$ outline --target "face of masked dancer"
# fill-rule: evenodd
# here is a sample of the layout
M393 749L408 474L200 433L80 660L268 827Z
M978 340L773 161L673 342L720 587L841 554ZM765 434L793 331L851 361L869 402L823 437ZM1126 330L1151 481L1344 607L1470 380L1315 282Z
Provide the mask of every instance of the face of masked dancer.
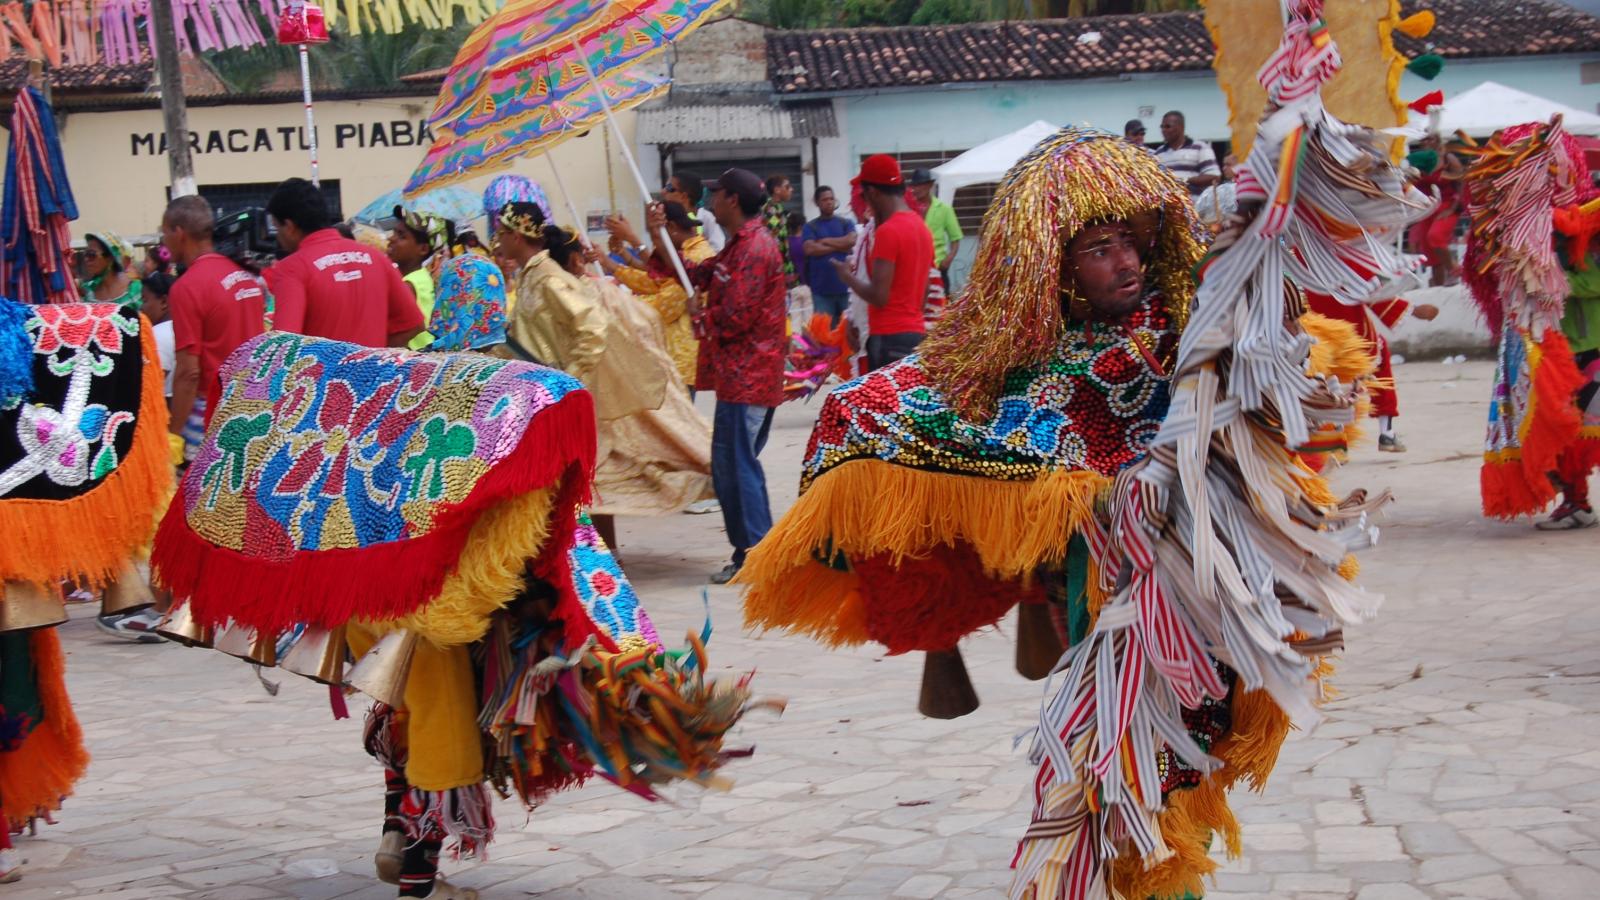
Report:
M1068 242L1064 262L1063 285L1071 289L1071 299L1067 309L1070 318L1104 321L1118 321L1138 308L1144 293L1144 278L1138 244L1133 230L1124 222L1111 222L1086 226Z

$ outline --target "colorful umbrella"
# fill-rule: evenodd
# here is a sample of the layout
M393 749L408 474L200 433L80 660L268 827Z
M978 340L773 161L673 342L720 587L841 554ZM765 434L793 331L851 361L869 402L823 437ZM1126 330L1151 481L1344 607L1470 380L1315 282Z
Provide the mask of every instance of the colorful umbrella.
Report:
M476 217L480 212L480 198L477 193L461 188L447 187L428 191L410 199L404 198L402 189L396 189L386 192L365 206L351 218L355 221L376 224L393 218L393 211L396 206L403 206L406 210L441 217L451 221L461 221Z
M552 208L542 186L523 175L513 174L506 174L495 177L486 188L483 195L483 215L492 220L506 203L520 201L533 202L538 205L547 220L553 220Z
M591 87L560 100L549 101L510 124L483 127L434 143L404 189L408 196L474 177L509 165L514 159L546 149L567 138L600 124L606 114L606 105ZM625 72L616 72L598 80L611 109L627 109L661 95L668 89L670 82L632 75Z
M78 212L68 180L56 126L50 107L32 86L19 91L14 106L4 179L0 236L0 292L23 303L76 302L79 294L70 270L70 234L67 223L78 218Z
M585 80L585 68L599 76L653 55L673 40L685 36L729 4L728 0L514 0L473 31L450 67L429 122L436 130L447 129L459 136L467 130L499 121L500 110L508 108L507 118L529 113L529 104L521 102L527 89L540 84L550 100L559 100L576 92ZM474 124L466 127L456 121L470 116Z

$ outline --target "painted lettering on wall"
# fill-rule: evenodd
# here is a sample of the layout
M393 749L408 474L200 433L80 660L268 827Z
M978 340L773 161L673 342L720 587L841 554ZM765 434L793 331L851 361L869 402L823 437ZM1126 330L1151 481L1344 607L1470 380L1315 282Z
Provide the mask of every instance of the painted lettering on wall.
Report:
M275 152L309 151L310 145L304 126L280 126L276 127L217 129L188 132L191 152L195 154L233 154ZM434 135L425 121L393 120L339 124L334 125L334 149L427 146L434 142ZM157 156L167 153L168 143L164 132L130 132L131 156ZM315 129L319 146L325 146L323 128Z

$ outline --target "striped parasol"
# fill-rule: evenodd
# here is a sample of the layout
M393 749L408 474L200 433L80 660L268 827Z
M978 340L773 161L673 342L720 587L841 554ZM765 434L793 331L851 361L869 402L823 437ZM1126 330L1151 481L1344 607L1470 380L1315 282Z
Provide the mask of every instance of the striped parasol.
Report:
M57 303L78 301L78 290L70 270L70 233L66 224L79 216L68 180L54 116L39 90L29 86L20 91L14 104L0 213L0 292L23 303Z

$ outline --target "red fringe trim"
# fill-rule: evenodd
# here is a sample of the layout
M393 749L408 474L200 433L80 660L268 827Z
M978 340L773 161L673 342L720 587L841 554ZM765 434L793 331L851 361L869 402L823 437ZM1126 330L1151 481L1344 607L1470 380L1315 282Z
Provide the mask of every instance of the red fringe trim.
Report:
M0 577L50 586L68 578L94 588L111 582L124 564L149 542L158 514L171 495L172 473L167 440L168 418L163 389L163 376L151 325L141 316L140 352L142 356L141 395L129 453L105 479L88 491L66 500L15 499L0 501Z
M1586 481L1594 470L1600 467L1600 438L1583 437L1563 451L1558 460L1557 471L1562 481L1568 484L1578 484Z
M15 751L0 754L0 799L5 817L13 828L25 824L29 818L57 810L87 769L90 759L84 744L81 728L74 714L64 680L64 655L54 628L42 628L30 636L30 651L44 718Z
M851 561L859 579L865 603L867 633L871 639L883 644L891 655L915 651L936 651L956 648L960 639L982 628L996 625L1017 602L1043 602L1042 589L1035 584L1030 591L1014 581L1002 581L986 574L976 551L966 543L936 548L930 557L903 557L896 564L889 553Z
M1539 513L1555 496L1556 492L1547 475L1556 470L1561 454L1576 442L1581 428L1581 418L1572 398L1585 382L1564 335L1551 328L1540 340L1540 360L1532 371L1531 416L1518 453L1485 460L1480 479L1484 514L1490 517L1506 519Z
M217 627L230 618L246 626L276 633L302 622L331 628L354 619L389 620L410 614L437 596L447 575L454 570L474 522L484 510L505 498L565 481L562 496L575 502L587 499L596 454L593 402L588 392L577 391L537 415L514 452L487 473L463 502L438 509L434 528L426 534L358 549L298 551L286 559L266 559L215 545L189 529L182 500L172 504L158 531L152 563L156 581L179 597L188 597L197 622ZM570 544L573 512L558 513L558 535ZM553 539L551 547L566 545Z

